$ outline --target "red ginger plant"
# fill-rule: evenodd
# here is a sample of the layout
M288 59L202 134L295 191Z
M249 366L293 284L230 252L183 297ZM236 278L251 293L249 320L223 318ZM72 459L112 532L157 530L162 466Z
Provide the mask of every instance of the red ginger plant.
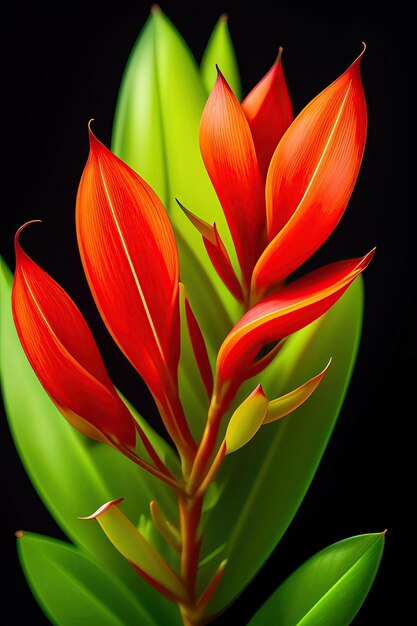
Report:
M206 251L219 277L241 306L241 314L219 347L213 372L202 331L182 285L175 234L162 202L144 179L103 145L90 130L90 152L78 190L76 213L77 237L85 275L102 318L113 339L148 386L168 434L181 460L181 469L169 467L113 387L88 326L70 296L23 251L19 243L22 227L16 235L16 268L12 296L13 315L21 344L41 384L64 417L85 436L104 442L165 483L175 493L178 503L178 523L168 519L155 500L149 504L154 526L179 559L177 568L133 525L118 506L120 498L107 503L86 519L96 519L117 549L143 578L179 607L184 624L199 624L207 621L207 608L228 564L223 559L203 589L199 583L200 550L203 537L202 514L204 499L226 457L248 444L260 428L288 415L309 399L330 366L280 398L268 399L259 384L243 402L236 398L243 381L258 376L276 357L288 336L319 318L336 302L370 262L373 251L360 258L334 263L293 281L288 277L325 242L337 225L347 205L359 171L366 139L366 108L359 70L362 55L333 83L308 104L294 121L279 53L278 61L240 105L220 71L204 110L200 128L200 146L203 160L224 212L235 250L227 250L215 223L210 224L182 206L185 213L202 236ZM188 424L179 389L178 368L183 338L181 326L186 329L198 372L207 395L209 407L202 436L197 440ZM230 252L236 253L239 269L231 262Z

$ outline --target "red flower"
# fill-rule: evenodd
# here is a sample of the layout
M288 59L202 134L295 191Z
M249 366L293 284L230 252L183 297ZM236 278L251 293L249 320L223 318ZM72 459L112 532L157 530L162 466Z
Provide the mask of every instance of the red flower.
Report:
M281 287L283 280L309 258L334 230L346 207L357 177L365 145L367 121L366 108L359 68L362 54L337 80L310 102L291 124L292 111L280 59L240 106L220 72L203 113L200 131L200 143L203 159L223 208L231 232L242 274L242 287L247 307ZM218 273L235 296L238 292L237 288L224 278L225 272ZM270 161L264 190L260 168L265 178L266 167L275 146L277 146Z
M16 328L24 350L35 372L54 403L69 422L85 435L103 441L113 440L125 446L133 448L136 440L135 425L132 417L114 389L103 363L92 335L81 313L66 292L45 272L24 253L19 244L19 235L23 226L18 232L15 239L16 257L16 269L13 286L12 299L13 312Z
M203 113L200 131L200 143L203 159L223 208L233 239L241 271L241 289L217 230L188 212L189 217L203 236L207 251L220 277L233 294L249 310L229 333L220 350L217 363L219 381L231 380L236 375L240 380L254 370L259 349L268 342L275 341L303 327L326 311L370 261L371 253L362 259L337 263L286 286L284 281L321 246L335 228L347 205L359 171L366 139L367 115L359 68L363 52L340 77L306 106L292 123L292 111L279 56L276 64L249 95L241 107L220 72ZM265 189L261 182L266 176Z
M178 292L179 274L179 263L174 233L162 203L147 183L99 142L90 130L90 154L79 185L76 216L78 242L85 273L98 308L109 331L118 345L148 385L159 407L168 432L186 454L195 447L179 401L177 375L180 345Z

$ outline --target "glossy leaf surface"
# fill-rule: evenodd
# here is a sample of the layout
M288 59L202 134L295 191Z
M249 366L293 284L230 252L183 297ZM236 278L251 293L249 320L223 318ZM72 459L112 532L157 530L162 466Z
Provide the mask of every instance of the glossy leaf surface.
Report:
M140 623L149 626L158 626L160 619L172 619L172 624L178 624L175 606L171 616L170 611L152 613L141 601L139 597L134 595L108 570L104 570L79 550L68 544L32 533L25 532L18 542L18 550L21 563L30 586L37 600L51 622L60 626L71 626L75 623L80 624L99 624L105 626L121 626L125 624L131 626Z
M376 533L355 536L336 543L319 552L302 565L277 589L251 620L248 626L266 626L277 623L281 626L347 626L353 619L363 603L371 587L377 572L384 548L384 534Z
M126 499L126 511L132 518L148 511L148 503L155 496L167 512L175 519L176 511L175 500L169 490L159 481L108 446L92 442L80 434L64 419L45 392L33 371L21 347L13 322L11 308L11 291L12 275L2 260L0 275L0 330L1 334L0 355L1 387L6 411L13 437L21 459L35 488L51 514L70 539L106 567L110 567L113 572L139 593L138 585L146 586L111 545L96 524L82 524L76 516L122 493ZM175 458L170 448L153 431L140 416L135 415L161 456L170 466L175 465ZM151 596L147 597L152 604Z
M114 122L112 147L116 154L126 162L150 184L162 200L169 213L176 234L179 251L182 281L186 285L192 308L201 325L211 353L217 348L238 309L234 300L219 280L208 258L201 239L175 202L176 197L192 211L210 223L216 223L229 251L231 242L223 213L201 158L198 139L201 116L207 96L195 61L181 36L162 11L156 9L151 14L131 53L121 85ZM207 316L210 309L216 314Z
M219 494L216 507L207 512L203 549L203 557L219 550L213 562L213 567L224 558L229 558L219 587L207 611L212 614L224 609L239 595L263 564L279 541L293 518L312 480L337 419L351 375L359 343L362 319L362 281L359 277L346 293L327 313L307 327L288 338L277 358L259 377L267 397L273 397L297 387L325 366L331 356L332 364L319 386L305 405L297 409L297 413L262 428L250 443L235 454L226 457L217 479ZM262 532L259 532L259 511L262 511Z

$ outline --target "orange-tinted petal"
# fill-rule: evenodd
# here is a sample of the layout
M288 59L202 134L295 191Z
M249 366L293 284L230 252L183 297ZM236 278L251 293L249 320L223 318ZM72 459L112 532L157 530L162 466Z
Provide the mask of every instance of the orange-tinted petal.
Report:
M293 120L293 112L282 64L282 48L280 48L277 60L268 72L246 97L242 103L242 107L249 124L254 142L259 166L263 178L265 181L271 158L280 139Z
M203 335L189 303L188 299L184 293L185 301L185 309L187 325L192 346L196 362L203 382L208 394L208 398L211 398L213 387L213 375L206 347Z
M20 230L16 236L16 269L13 286L12 299L13 314L17 331L27 357L40 381L55 404L67 420L85 435L106 442L106 436L123 445L134 447L136 438L134 420L116 392L109 378L92 335L81 313L65 291L45 272L22 251L18 240Z
M265 206L263 186L257 161L255 148L249 126L241 107L220 72L203 112L200 128L200 147L204 162L224 211L234 243L244 282L249 285L253 268L265 244Z
M268 236L270 243L257 263L254 273L252 287L259 294L264 294L270 285L286 277L315 252L329 236L342 216L353 190L359 170L365 145L367 124L366 105L360 77L360 60L362 55L333 83L306 106L283 136L273 156L267 176L266 189Z
M208 255L218 275L225 285L236 299L241 302L243 301L243 295L241 286L231 263L230 258L218 231L215 222L212 226L194 214L177 201L179 205L191 222L202 235L204 244Z
M335 263L315 271L285 287L277 294L269 297L252 307L238 322L230 332L220 348L217 363L218 384L233 379L243 380L248 369L262 346L286 336L309 324L326 311L342 295L349 285L370 262L374 251L372 251L362 258Z
M77 236L84 269L94 298L108 329L119 346L157 397L161 396L161 387L168 377L175 380L179 354L178 297L179 266L174 234L163 205L148 184L97 140L90 130L90 153L80 182L77 199Z

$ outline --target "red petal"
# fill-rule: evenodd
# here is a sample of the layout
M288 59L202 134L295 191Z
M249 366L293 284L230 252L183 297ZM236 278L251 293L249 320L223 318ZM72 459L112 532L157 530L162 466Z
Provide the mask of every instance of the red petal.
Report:
M193 350L198 368L209 398L210 400L213 390L213 375L204 339L197 321L185 294L185 309L188 329Z
M239 302L243 302L243 295L240 283L235 273L227 251L219 234L215 222L212 226L194 214L185 207L177 200L179 205L191 222L203 237L203 241L208 255L219 277L232 294Z
M175 380L179 356L178 289L179 272L177 251L173 231L163 205L150 187L138 175L100 143L90 131L90 154L82 176L77 197L77 235L85 273L97 305L108 329L119 346L157 397L161 396L161 386L168 376Z
M285 287L277 294L267 298L250 309L237 323L226 338L219 351L217 363L218 378L222 382L235 378L243 380L247 369L262 346L292 333L309 324L325 312L344 292L352 281L370 263L374 250L364 257L332 264L313 272Z
M104 434L127 446L134 447L136 438L133 418L114 390L99 353L93 337L81 313L65 291L45 272L24 253L19 244L18 238L21 228L15 237L16 255L16 269L13 286L12 301L14 319L18 334L26 355L41 383L63 415L84 434L99 440L105 440Z
M261 256L254 271L253 284L256 291L261 294L273 283L289 275L317 250L333 231L345 210L357 178L365 145L367 122L366 105L360 77L360 60L363 53L339 78L307 105L286 132L276 149L269 168L266 185L266 196L269 245Z
M265 209L264 192L253 141L248 123L240 105L220 72L203 112L200 128L200 143L201 151L206 167L224 211L234 243L245 283L249 285L253 268L265 244Z
M281 58L283 48L280 48L277 60L268 72L246 97L242 103L242 107L250 127L256 150L259 166L263 179L265 180L271 159L278 142L293 120L293 111L284 74Z

